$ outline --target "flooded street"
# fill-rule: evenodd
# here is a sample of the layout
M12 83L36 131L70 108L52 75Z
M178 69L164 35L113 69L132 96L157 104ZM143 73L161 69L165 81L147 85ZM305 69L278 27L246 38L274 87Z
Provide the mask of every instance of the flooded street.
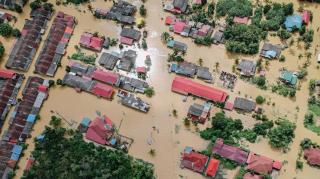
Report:
M184 126L183 119L187 114L188 107L195 102L202 104L202 100L189 98L184 103L182 95L171 92L172 79L177 75L168 73L167 54L172 51L161 42L161 33L169 30L163 19L169 14L162 11L162 2L158 0L148 0L146 3L147 13L145 30L147 30L149 35L147 39L148 51L137 48L138 54L136 66L144 65L145 56L150 55L152 62L147 81L155 90L155 95L151 98L140 96L143 100L151 104L151 108L147 115L121 105L115 95L113 101L100 99L93 95L84 92L80 93L71 88L56 86L50 89L49 98L45 101L40 113L41 118L33 127L32 137L38 136L49 122L53 111L57 112L67 119L80 123L83 117L95 118L97 110L108 116L115 123L117 127L121 126L118 132L135 140L129 151L130 155L154 163L157 177L161 179L190 178L203 178L200 174L184 169L180 169L180 154L186 146L191 146L198 150L204 150L210 142L201 139L194 126L188 128ZM315 31L314 42L311 48L312 53L311 64L308 68L308 74L307 79L302 81L300 89L297 93L295 99L289 99L273 93L269 90L261 90L248 83L238 79L234 90L223 89L217 74L214 75L215 83L206 85L217 87L226 91L232 100L237 96L246 97L254 99L260 94L270 102L270 106L265 103L263 107L269 119L275 120L282 117L296 123L297 127L295 131L296 136L287 153L273 150L265 138L254 144L245 144L252 151L280 161L286 161L279 175L278 179L315 179L320 178L320 169L310 167L305 163L302 171L296 171L296 160L298 156L300 141L306 137L320 144L320 137L303 126L304 115L307 111L308 87L308 80L320 77L320 72L317 68L316 58L314 54L315 48L320 42L320 33L316 30L320 25L319 5L312 5L306 4L304 8L310 10L314 13L312 27ZM109 20L97 19L88 11L87 4L76 7L72 5L66 6L55 6L56 12L61 11L76 17L78 21L68 46L67 53L62 60L62 67L58 69L54 78L42 77L46 79L62 79L65 74L65 68L68 63L67 56L75 52L74 46L78 44L81 34L86 31L98 33L112 38L118 38L121 30L121 25ZM174 35L175 39L189 45L185 60L197 63L199 58L203 58L203 66L209 67L211 71L215 69L216 61L220 64L218 69L231 72L236 58L257 60L259 56L243 56L227 54L223 46L200 47L194 44L191 38L184 38L180 36ZM279 68L284 67L290 70L299 70L305 61L305 57L299 60L298 55L305 52L304 48L299 48L296 43L281 53L286 56L286 62L270 61L266 75L269 84L275 83L279 76ZM27 159L34 147L33 137L25 141L29 146L20 160L16 178L21 178ZM241 119L246 127L252 127L257 121L249 115L238 114L234 111L225 113L229 116ZM18 16L18 20L14 27L22 29L25 19L29 17L30 7L27 3L23 14L17 14L11 11L1 10ZM4 44L6 51L5 56L1 61L1 68L3 68L13 45L14 38L6 39L0 37L0 41ZM111 8L112 1L97 0L90 4L95 8ZM51 20L36 56L38 56L42 48L43 42L46 38L52 22ZM35 58L26 76L33 75ZM294 2L296 10L299 6L296 0L279 0L283 2ZM278 39L270 36L269 41L276 44L281 42ZM227 172L226 178L232 178L235 171ZM172 116L172 109L178 110L178 117ZM149 154L150 149L156 149L155 157ZM219 108L213 108L211 114L219 112ZM205 128L210 122L199 126L200 130ZM153 138L153 143L149 146L147 139ZM93 54L93 52L83 49L86 54ZM7 119L3 129L9 127ZM140 4L137 0L133 4ZM48 0L54 4L54 0ZM21 99L21 89L19 95ZM153 127L160 131L155 131ZM200 83L206 83L196 80Z

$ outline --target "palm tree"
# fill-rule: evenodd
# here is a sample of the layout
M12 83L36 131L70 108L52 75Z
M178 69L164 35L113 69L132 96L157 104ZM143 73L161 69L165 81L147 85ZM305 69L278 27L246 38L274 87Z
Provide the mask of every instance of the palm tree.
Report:
M198 59L198 63L201 67L203 64L203 59L201 58Z
M216 71L219 71L219 68L220 64L221 63L217 62L216 61L215 66Z

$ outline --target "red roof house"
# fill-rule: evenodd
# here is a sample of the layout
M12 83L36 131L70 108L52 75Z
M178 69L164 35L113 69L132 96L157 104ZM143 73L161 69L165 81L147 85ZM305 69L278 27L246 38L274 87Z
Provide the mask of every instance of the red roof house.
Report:
M308 149L305 149L304 152L304 157L308 162L311 165L315 165L320 166L320 149L318 148L312 148Z
M97 51L101 51L104 40L102 38L98 37L92 37L90 43L90 47L95 50Z
M180 34L183 30L186 25L184 22L176 22L173 27L173 29L175 33L179 33Z
M15 73L14 71L4 69L0 69L0 78L10 79L14 77Z
M130 38L124 37L120 37L120 40L121 44L130 45L132 45L134 41L135 40Z
M247 17L241 17L235 16L233 20L234 23L244 24L248 24L249 18Z
M86 32L82 34L80 38L80 45L87 47L91 46L90 45L91 37L92 39L93 35L89 33L86 33Z
M187 168L196 172L203 173L207 164L209 158L208 157L208 156L198 153L192 150L193 151L185 151L182 155L181 166Z
M29 171L34 162L34 158L33 157L29 157L27 160L26 167L25 166L25 171Z
M108 99L111 99L114 92L113 88L107 85L105 85L101 83L96 83L98 84L95 84L91 90L91 92L98 96Z
M226 92L210 87L195 82L186 78L180 77L175 77L172 83L172 88L170 89L174 92L182 94L187 95L191 94L205 99L214 101L215 102L221 102L221 103L225 102L228 95Z
M303 23L308 24L309 24L310 20L310 14L311 16L310 11L306 10L304 10L303 13L302 20L303 18Z
M171 16L167 16L165 20L165 24L168 25L173 25L175 22L175 17Z
M263 179L263 177L258 175L253 174L248 172L249 173L246 173L243 177L243 179Z
M225 109L231 111L234 109L234 104L230 102L226 102L224 108Z
M73 32L73 28L69 27L66 27L65 32L65 33L72 34Z
M136 72L141 74L142 72L142 74L146 74L147 70L146 71L146 67L137 67L136 70Z
M240 164L245 164L247 160L248 156L248 152L245 151L237 147L231 146L224 144L224 143L223 139L218 138L215 142L212 153L217 154L223 157L231 160L236 162Z
M93 72L91 77L96 80L112 85L116 84L119 78L119 75L116 73L100 70L98 69Z
M101 118L97 117L93 122L91 122L86 134L86 139L93 141L99 144L103 145L107 144L107 141L113 134L114 133L113 124L110 125L110 121L111 121L109 118L104 116L105 117Z
M262 174L267 174L271 173L274 168L274 165L275 161L267 157L258 155L252 152L251 151L248 157L247 162L248 166L246 168L247 170L251 170L257 173ZM281 164L280 162L276 162L275 169L281 169ZM280 167L279 165L280 163Z
M211 158L207 167L206 171L206 175L211 177L215 177L216 173L217 172L220 161L213 158Z

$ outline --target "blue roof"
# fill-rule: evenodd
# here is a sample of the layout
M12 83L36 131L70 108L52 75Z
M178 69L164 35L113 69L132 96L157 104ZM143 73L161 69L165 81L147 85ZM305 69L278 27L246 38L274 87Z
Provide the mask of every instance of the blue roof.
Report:
M12 118L15 118L16 114L16 112L15 110L12 114Z
M176 71L178 68L178 64L171 64L170 69L171 72L176 72Z
M113 138L110 140L110 144L112 145L115 145L116 144L116 140L117 139Z
M266 52L266 56L268 56L268 58L275 58L277 54L277 52L275 51L270 50Z
M86 127L88 127L91 121L88 117L84 117L81 122L81 126L82 125Z
M287 16L284 25L285 23L285 26L288 31L292 31L294 27L298 28L300 29L302 25L302 16L300 15L294 14L296 15Z
M39 141L43 141L45 136L44 135L40 135L35 138Z
M193 148L188 146L186 147L185 147L184 151L185 153L189 153L193 151Z
M170 40L167 44L168 47L173 48L174 46L175 41L174 40Z
M12 153L19 154L20 155L22 151L22 146L18 145L15 144L13 148Z
M35 123L34 122L36 118L36 115L32 114L29 114L27 118L27 122Z
M12 153L11 157L10 158L11 160L18 161L20 156L19 154Z

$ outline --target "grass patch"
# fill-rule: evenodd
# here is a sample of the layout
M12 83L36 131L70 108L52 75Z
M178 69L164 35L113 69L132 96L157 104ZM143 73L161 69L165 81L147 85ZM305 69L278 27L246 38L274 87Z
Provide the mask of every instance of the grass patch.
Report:
M315 104L310 104L309 106L309 110L317 116L320 116L320 106Z

